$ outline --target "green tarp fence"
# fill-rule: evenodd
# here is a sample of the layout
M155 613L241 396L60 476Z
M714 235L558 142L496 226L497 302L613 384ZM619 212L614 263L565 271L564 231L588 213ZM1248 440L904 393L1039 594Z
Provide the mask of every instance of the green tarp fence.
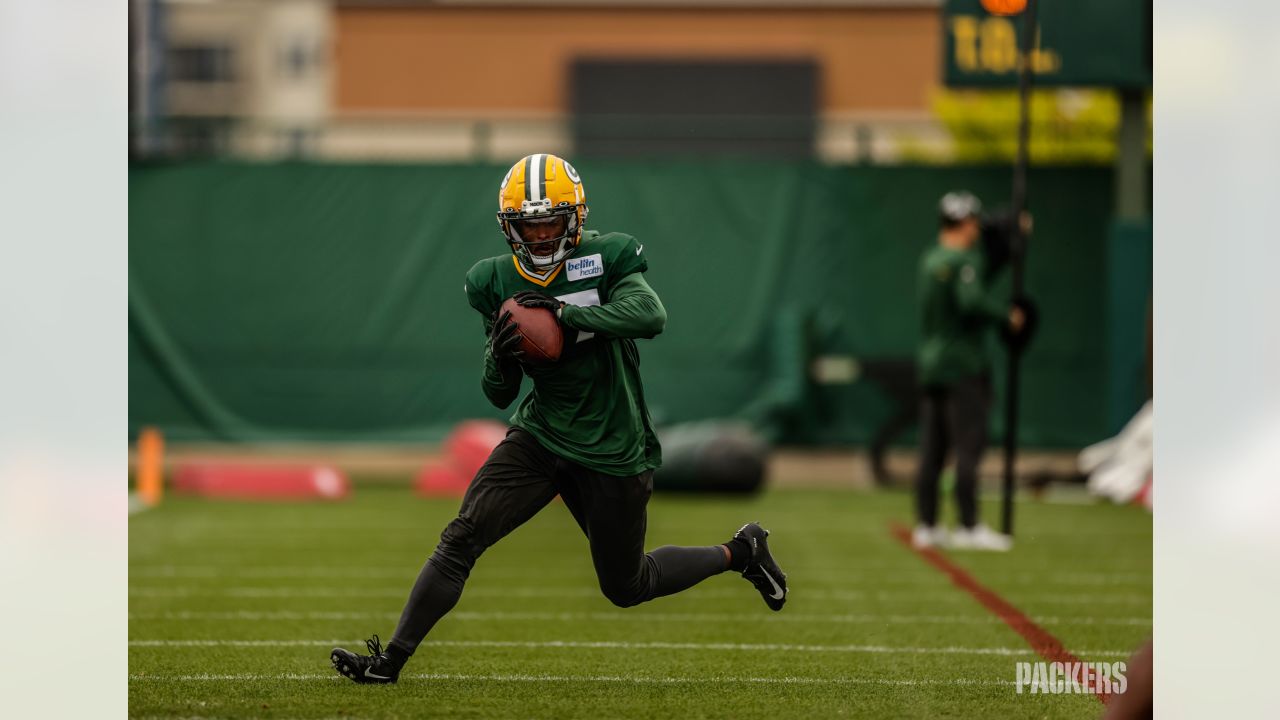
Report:
M171 439L254 441L433 441L464 417L507 417L486 404L478 388L483 338L480 319L464 300L463 274L478 258L507 252L492 215L504 167L481 165L343 165L212 163L134 166L130 170L129 416L131 437L143 425L159 426ZM815 312L832 331L822 350L869 358L911 357L917 336L915 278L917 256L936 237L935 201L947 189L969 188L993 206L1008 193L1009 171L999 167L828 167L810 163L723 161L583 162L578 167L586 183L593 229L630 232L645 244L650 282L662 297L671 317L665 334L641 344L647 398L660 424L732 416L747 408L773 380L770 343L781 312ZM1116 406L1108 343L1123 342L1109 318L1111 172L1104 168L1040 168L1031 171L1031 208L1037 221L1026 281L1041 305L1042 332L1026 356L1022 439L1032 446L1074 446L1104 438ZM808 430L790 442L864 443L892 407L873 382L820 388Z

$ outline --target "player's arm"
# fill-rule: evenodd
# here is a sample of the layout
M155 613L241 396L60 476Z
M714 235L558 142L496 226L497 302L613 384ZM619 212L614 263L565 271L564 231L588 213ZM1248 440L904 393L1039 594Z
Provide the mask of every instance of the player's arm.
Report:
M513 323L507 323L495 333L496 319L486 314L484 324L488 340L485 347L482 380L482 391L491 404L500 409L506 409L519 395L523 372L521 366L511 350L515 343L510 338L515 337Z
M487 338L483 358L482 391L489 402L500 409L508 407L518 396L523 375L522 369L515 354L514 328L504 323L504 327L498 327L498 335L494 330L498 319L492 309L493 301L485 290L488 286L481 264L477 264L468 274L464 288L469 304L482 315L484 330Z
M661 333L665 327L667 314L662 302L640 272L634 272L619 279L609 293L609 301L599 306L586 306L564 305L560 311L560 320L563 325L582 331L589 331L602 336L624 338L651 338Z

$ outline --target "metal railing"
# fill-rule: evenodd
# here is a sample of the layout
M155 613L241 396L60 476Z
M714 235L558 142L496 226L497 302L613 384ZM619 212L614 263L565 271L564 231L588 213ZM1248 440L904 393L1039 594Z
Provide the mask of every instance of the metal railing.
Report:
M261 160L421 162L503 162L534 152L553 152L574 156L673 156L677 157L740 156L806 157L833 164L947 163L972 159L973 148L987 148L995 161L1003 150L986 129L949 128L927 116L897 114L808 118L791 116L724 117L671 115L650 117L537 115L519 116L371 114L307 118L260 118L221 116L174 116L131 123L130 154L135 159L239 158ZM1033 126L1032 138L1042 143L1081 143L1083 147L1113 144L1113 131L1109 127L1064 129L1048 121ZM1085 162L1107 162L1104 151L1080 154Z

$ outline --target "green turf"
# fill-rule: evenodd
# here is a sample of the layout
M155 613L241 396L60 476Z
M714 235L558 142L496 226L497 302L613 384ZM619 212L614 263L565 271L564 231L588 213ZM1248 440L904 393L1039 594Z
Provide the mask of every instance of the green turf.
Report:
M137 717L680 717L1097 717L1102 706L1088 695L1017 695L1012 686L1016 661L1038 661L1023 639L888 534L888 522L909 519L906 494L780 490L752 500L656 497L650 505L649 545L718 543L745 521L758 519L773 530L774 552L790 576L791 596L782 613L771 613L748 583L729 573L684 593L623 611L610 605L597 590L584 539L563 506L550 507L482 557L454 614L442 621L393 687L356 686L332 673L327 654L334 640L357 649L372 632L388 638L413 578L458 504L455 500L422 501L407 489L360 487L350 501L331 504L248 504L171 499L130 521L130 715ZM1121 660L1151 633L1151 517L1130 507L1020 504L1018 547L1008 555L952 554L973 574L1047 629L1083 660Z

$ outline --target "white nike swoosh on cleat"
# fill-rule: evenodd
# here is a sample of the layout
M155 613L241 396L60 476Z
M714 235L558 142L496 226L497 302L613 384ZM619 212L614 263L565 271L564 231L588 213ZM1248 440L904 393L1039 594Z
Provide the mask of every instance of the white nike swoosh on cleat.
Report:
M784 591L765 569L761 566L760 570L769 581L774 589L774 593L769 596L773 599L782 599L785 595Z
M643 244L642 244L637 247L636 251L636 255L639 256L643 248Z
M383 676L375 674L370 672L370 668L366 667L364 671L364 676L368 678L375 679L387 680L392 679L388 676Z

